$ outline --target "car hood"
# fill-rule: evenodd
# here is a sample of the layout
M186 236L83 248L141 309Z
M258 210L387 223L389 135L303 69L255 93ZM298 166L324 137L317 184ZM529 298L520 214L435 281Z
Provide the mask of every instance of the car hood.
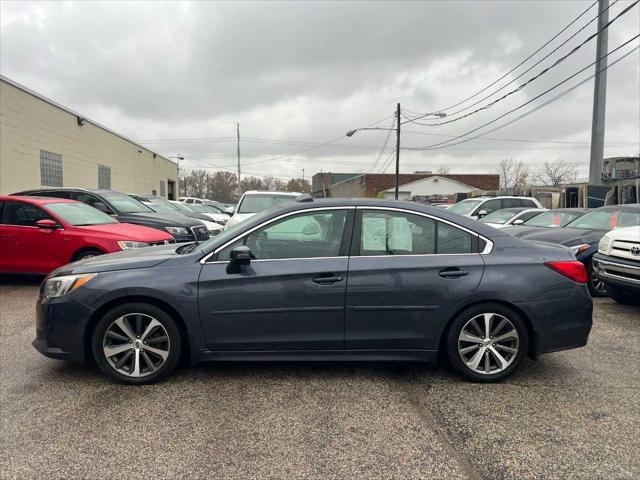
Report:
M174 214L154 212L150 212L148 213L132 213L124 214L120 217L126 221L130 219L129 221L138 221L147 225L152 225L161 227L168 226L182 226L186 227L201 226L201 222L193 218L188 217L178 213Z
M559 228L557 229L545 229L545 231L529 235L525 237L528 240L540 241L568 246L583 244L590 244L597 243L607 231L569 228Z
M174 238L169 234L156 229L133 224L121 223L81 226L74 227L84 231L99 234L105 234L118 240L129 240L145 242L155 242L165 240L171 240Z
M96 273L120 270L135 269L152 267L161 263L177 255L176 250L179 246L172 244L168 245L127 250L120 252L93 257L68 264L53 271L49 276L55 276L85 273Z

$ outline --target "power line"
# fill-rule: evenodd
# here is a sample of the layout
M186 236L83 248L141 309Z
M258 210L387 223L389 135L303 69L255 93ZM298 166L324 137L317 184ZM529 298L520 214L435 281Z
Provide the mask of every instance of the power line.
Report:
M606 24L599 30L591 35L580 44L575 47L569 52L555 61L554 63L512 90L495 100L485 105L459 117L440 122L428 124L410 120L418 125L430 126L439 126L452 123L464 119L481 111L489 109L501 101L518 92L534 81L543 76L582 48L586 44L596 37L600 33L609 27L616 20L627 13L640 2L639 0L638 0L624 9L615 17ZM406 121L405 124L411 121Z
M381 150L380 151L373 165L369 171L370 172L372 172L378 165L387 147L391 134L391 133L396 121L396 120L395 116L389 128L388 132Z
M454 112L448 113L448 116L457 115L457 114L467 110L489 98L502 90L516 81L552 55L554 53L564 46L595 21L599 19L603 15L618 2L618 0L614 0L614 2L575 32L569 37L543 57L511 80L497 89L473 103ZM412 119L407 116L408 120L414 121L424 117L426 115L418 114L421 117L416 117ZM428 124L423 124L419 122L414 122L423 125L430 125Z
M496 80L479 91L459 102L447 107L436 110L439 111L445 111L458 106L464 103L482 93L508 76L551 43L587 13L592 8L599 2L596 0L574 19L549 40L526 58Z
M447 141L423 147L413 148L411 150L429 150L446 148L473 140L486 134L494 132L511 124L529 115L564 96L595 77L596 74L592 75L547 101L531 110L508 122L498 127L477 136L454 143L450 143L455 140L460 139L476 131L497 121L507 115L519 109L537 99L580 73L594 64L592 64L569 77L545 92L489 122L486 123L472 130ZM603 71L616 64L639 49L640 47L636 47L604 68L600 70ZM603 56L603 58L608 56L639 37L640 35L637 35L607 54ZM449 142L451 145L443 145Z

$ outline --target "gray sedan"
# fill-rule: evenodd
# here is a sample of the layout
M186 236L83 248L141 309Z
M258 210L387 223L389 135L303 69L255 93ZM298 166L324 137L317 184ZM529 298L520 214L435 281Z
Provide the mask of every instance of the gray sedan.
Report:
M72 360L94 359L105 374L117 381L132 384L155 382L169 374L183 355L191 361L320 360L437 361L440 352L467 379L484 383L503 379L518 369L526 356L536 358L543 353L585 346L591 328L592 302L585 283L587 279L585 268L566 247L530 243L454 213L414 203L349 199L295 202L262 213L205 242L151 248L102 256L68 265L51 273L43 283L37 309L37 336L33 345L47 357Z

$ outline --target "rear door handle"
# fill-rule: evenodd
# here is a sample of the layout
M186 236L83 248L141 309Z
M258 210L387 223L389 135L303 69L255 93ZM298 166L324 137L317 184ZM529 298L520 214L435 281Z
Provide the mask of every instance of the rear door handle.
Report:
M447 268L440 270L438 274L442 277L445 278L457 278L468 275L468 272L455 267L456 268Z
M331 275L321 275L313 278L312 281L317 284L322 285L330 285L343 280L343 276L329 274Z

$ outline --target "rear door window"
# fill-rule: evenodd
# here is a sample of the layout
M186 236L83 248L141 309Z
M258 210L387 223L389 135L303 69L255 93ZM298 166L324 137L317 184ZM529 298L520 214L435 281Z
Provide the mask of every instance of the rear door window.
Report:
M380 210L364 210L362 214L359 232L359 255L364 256L446 254L460 254L473 253L477 251L475 236L457 227L420 215L403 212Z
M44 210L34 205L26 203L10 201L7 201L4 208L3 223L7 225L22 226L36 227L36 222L40 220L47 219L53 220Z

